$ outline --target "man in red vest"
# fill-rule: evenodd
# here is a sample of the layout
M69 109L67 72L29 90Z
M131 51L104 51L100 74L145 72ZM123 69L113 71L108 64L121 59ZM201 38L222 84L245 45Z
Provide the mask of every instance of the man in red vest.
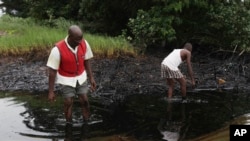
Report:
M51 102L55 101L55 95L54 91L55 83L60 84L61 88L62 95L64 98L64 112L67 123L72 123L72 116L73 96L78 95L81 104L83 120L88 120L89 116L90 116L89 105L87 94L88 93L87 76L91 85L90 89L94 92L96 85L92 72L91 67L89 60L93 57L93 54L89 44L84 38L83 40L83 35L82 31L79 26L75 25L69 26L68 35L65 39L58 42L52 49L49 56L47 63L49 70L49 89L48 98Z

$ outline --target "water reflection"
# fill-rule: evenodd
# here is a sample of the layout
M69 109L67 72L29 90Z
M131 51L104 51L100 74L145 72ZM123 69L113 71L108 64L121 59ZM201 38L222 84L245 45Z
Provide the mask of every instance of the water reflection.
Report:
M26 103L22 102L18 102L12 97L9 97L5 98L1 98L0 101L0 109L1 113L0 120L1 121L0 128L1 134L0 132L1 140L12 141L26 141L33 140L29 137L25 136L21 137L20 135L28 133L34 135L39 135L43 136L48 134L46 133L38 132L29 128L26 127L24 123L23 125L23 118L20 114L20 112L22 112L26 111L26 107L25 109L24 105ZM36 141L43 141L46 139L41 138L37 138Z
M73 136L72 131L72 124L67 124L65 127L65 137L64 141L72 141L73 139L72 134Z
M58 102L53 105L48 104L44 95L23 95L5 98L0 98L0 109L2 113L0 117L1 122L0 127L1 131L0 135L3 140L23 140L27 141L32 140L49 140L58 141L62 140L69 141L75 141L82 140L86 141L111 140L116 134L115 138L123 136L129 141L129 137L134 137L130 140L136 141L137 140L143 141L150 140L156 141L165 140L191 140L197 137L214 131L221 132L217 130L236 117L250 112L250 103L248 94L236 94L212 91L214 92L188 93L188 103L180 103L179 97L170 101L163 99L164 94L136 95L129 96L123 101L109 105L103 105L98 103L98 99L90 99L91 104L92 120L89 124L84 124L80 121L81 117L81 108L77 109L77 102L73 115L74 122L73 125L65 125L64 117L61 109L60 98L58 98ZM239 123L249 123L249 116L241 118Z
M88 124L83 124L81 125L79 130L75 130L73 126L73 124L66 124L65 127L65 137L64 141L74 141L78 140L83 141L87 140L88 134L88 128L89 128Z
M181 134L180 136L181 129L184 127L185 123L185 104L183 103L178 103L178 106L180 106L180 109L173 109L173 105L174 103L170 100L168 100L167 103L166 112L166 116L163 118L161 118L158 127L158 129L163 136L163 138L161 139L168 141L177 141L181 138L183 138ZM173 113L178 111L176 110L180 110L181 116L180 117L176 117ZM177 107L177 104L175 102L176 107L175 108Z

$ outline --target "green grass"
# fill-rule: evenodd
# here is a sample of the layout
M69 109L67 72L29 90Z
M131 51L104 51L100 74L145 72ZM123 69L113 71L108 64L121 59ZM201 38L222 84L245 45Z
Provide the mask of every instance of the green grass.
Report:
M66 37L67 35L67 29L65 25L52 28L44 25L37 24L34 19L26 19L8 16L9 15L5 15L0 18L0 53L2 56L15 55L17 56L22 55L26 55L30 53L30 52L37 53L47 54L49 50L53 47L56 42ZM95 55L105 57L114 57L122 55L128 55L137 56L137 51L131 44L121 37L110 37L106 36L94 35L88 33L84 33L84 37L89 43ZM70 25L70 21L68 24Z
M112 57L116 57L122 55L131 55L133 56L137 54L135 48L124 39L120 37L115 37L117 38L112 37L102 36L86 34L85 36L84 34L84 38L86 38L91 46L94 53L98 54L101 56Z

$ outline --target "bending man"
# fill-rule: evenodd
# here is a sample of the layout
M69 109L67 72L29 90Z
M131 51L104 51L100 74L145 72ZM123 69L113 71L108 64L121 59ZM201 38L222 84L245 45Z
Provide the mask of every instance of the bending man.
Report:
M187 63L187 67L189 75L191 79L191 82L193 87L195 86L195 82L192 69L191 62L191 58L192 46L190 43L186 43L182 49L175 49L166 57L164 59L161 64L161 74L162 78L166 78L168 87L168 92L167 97L170 98L172 97L174 89L175 80L177 80L179 82L181 90L182 96L182 100L185 100L186 98L186 79L181 72L178 67L181 63L185 61Z

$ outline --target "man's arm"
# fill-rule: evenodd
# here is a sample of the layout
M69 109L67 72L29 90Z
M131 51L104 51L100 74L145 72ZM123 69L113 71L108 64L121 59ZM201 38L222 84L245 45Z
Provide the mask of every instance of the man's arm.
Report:
M91 89L93 92L96 88L96 83L94 79L91 67L89 60L85 60L84 62L86 73L87 71L87 75L91 84Z
M194 74L193 73L191 62L191 52L187 51L186 52L186 60L188 72L191 79L192 85L195 86Z
M49 70L49 89L48 100L52 102L55 100L54 88L56 75L57 74L57 70L51 69L53 68L48 68Z

